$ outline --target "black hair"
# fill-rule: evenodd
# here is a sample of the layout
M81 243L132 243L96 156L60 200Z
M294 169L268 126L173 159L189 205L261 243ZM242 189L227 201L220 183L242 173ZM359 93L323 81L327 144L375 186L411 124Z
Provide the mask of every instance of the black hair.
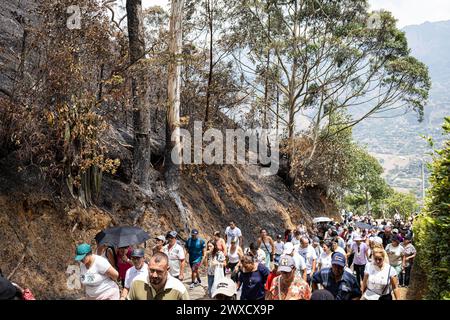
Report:
M151 261L153 259L157 263L163 262L164 261L168 266L169 260L169 259L167 255L165 253L161 252L157 252L151 257Z

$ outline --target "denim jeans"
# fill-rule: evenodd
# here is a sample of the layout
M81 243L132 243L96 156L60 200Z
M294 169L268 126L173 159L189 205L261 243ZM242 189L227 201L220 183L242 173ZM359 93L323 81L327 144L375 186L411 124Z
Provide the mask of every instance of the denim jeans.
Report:
M214 281L214 275L208 275L208 293L211 298L212 293L211 290L212 292L212 288Z

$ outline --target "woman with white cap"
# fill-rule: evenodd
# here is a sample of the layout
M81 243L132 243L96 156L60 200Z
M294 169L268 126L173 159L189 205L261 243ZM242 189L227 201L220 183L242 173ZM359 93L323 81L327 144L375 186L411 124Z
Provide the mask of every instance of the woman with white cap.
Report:
M87 299L92 300L119 300L120 294L119 287L115 281L117 280L119 275L117 270L113 268L107 259L92 253L91 245L84 243L76 247L76 255L75 260L80 262L80 276L81 284L85 287Z

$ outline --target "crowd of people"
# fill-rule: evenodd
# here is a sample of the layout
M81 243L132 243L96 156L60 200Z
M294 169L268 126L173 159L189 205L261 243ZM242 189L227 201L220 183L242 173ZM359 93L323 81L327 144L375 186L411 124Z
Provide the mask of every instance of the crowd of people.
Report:
M398 287L409 287L411 270L416 252L412 242L411 218L407 223L396 217L391 221L374 221L369 216L359 217L346 212L341 223L328 222L316 224L308 230L303 224L272 237L266 229L261 229L256 240L244 247L244 238L241 229L231 220L222 235L220 231L214 232L209 239L200 238L198 230L194 229L186 241L181 241L176 231L171 231L154 239L156 244L151 249L151 255L147 261L144 248L113 248L107 245L96 246L95 252L88 243L77 246L75 259L81 262L81 282L84 286L87 299L149 300L154 299L168 300L175 299L186 300L190 298L189 291L202 284L201 276L206 276L208 297L215 299L267 300L364 300L399 299ZM188 263L191 276L189 287L183 285Z

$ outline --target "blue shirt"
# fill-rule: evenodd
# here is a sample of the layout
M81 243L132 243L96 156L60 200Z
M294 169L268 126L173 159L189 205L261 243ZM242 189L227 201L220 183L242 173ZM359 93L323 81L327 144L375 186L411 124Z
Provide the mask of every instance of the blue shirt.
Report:
M242 290L240 300L259 300L265 298L265 285L268 276L270 272L268 268L264 265L260 263L257 270L253 272L241 272L239 276L239 281L242 285Z
M203 239L199 238L195 239L189 238L186 243L186 248L189 254L189 264L193 264L201 262L203 255L203 250L205 247L205 242Z
M332 293L336 300L350 300L361 296L360 286L355 276L349 272L344 269L344 272L339 282L336 282L334 275L331 268L326 268L314 273L312 278L312 282L318 284L322 284L324 288Z

